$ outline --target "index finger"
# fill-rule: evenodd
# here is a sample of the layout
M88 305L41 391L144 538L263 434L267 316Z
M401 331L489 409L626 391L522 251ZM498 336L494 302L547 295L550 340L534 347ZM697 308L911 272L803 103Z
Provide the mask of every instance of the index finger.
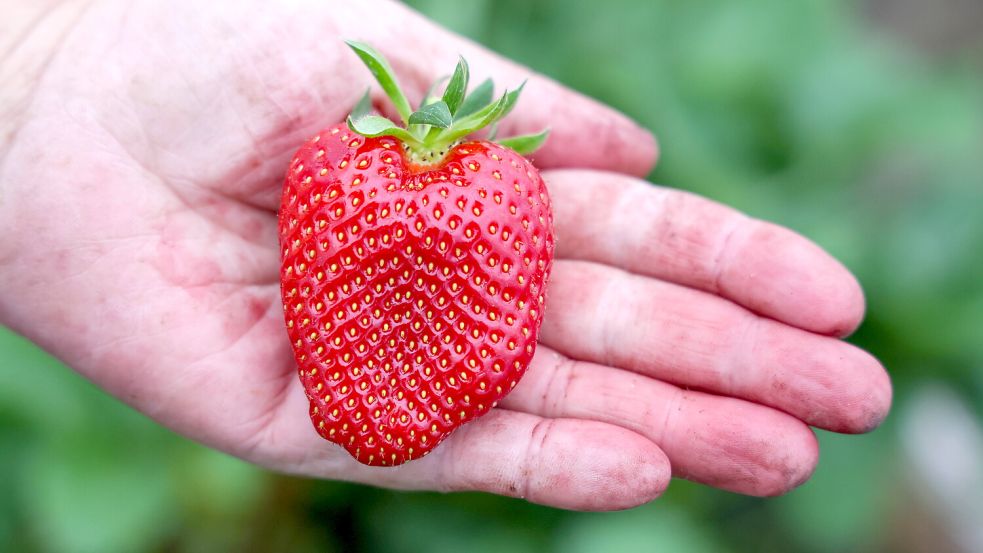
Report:
M464 57L471 67L472 82L479 82L488 76L494 79L498 94L505 88L513 90L524 81L528 81L513 111L500 125L499 136L535 133L549 127L550 135L543 147L530 157L539 168L569 167L601 169L642 176L651 171L657 159L658 147L653 135L621 113L503 57L471 41L437 26L408 8L398 4L387 4L387 11L402 10L398 17L389 20L398 22L398 27L381 33L379 29L369 31L374 37L376 48L389 59L407 89L415 86L417 96L423 96L426 86L452 71L459 55Z
M858 282L841 264L815 244L788 229L748 217L733 209L689 193L662 188L622 175L585 171L553 171L544 175L553 195L558 257L597 262L722 296L755 312L815 333L840 336L851 333L863 318L864 298Z

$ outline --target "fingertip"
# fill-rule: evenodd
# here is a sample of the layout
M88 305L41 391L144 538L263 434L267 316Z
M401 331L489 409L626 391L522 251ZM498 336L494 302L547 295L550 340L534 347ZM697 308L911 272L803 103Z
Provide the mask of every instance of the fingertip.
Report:
M810 479L818 465L819 457L819 445L815 434L809 426L796 419L789 417L790 423L790 428L786 428L782 438L783 446L779 450L785 452L783 456L772 461L768 478L762 480L754 494L763 497L772 497L786 494L802 485Z
M810 479L818 466L820 454L820 447L818 439L813 429L804 423L801 423L802 431L800 435L803 460L801 465L802 470L797 473L797 478L792 480L792 485L790 489L799 487Z
M829 266L830 282L825 286L826 292L817 304L815 331L821 334L838 337L846 337L853 333L859 326L864 318L866 310L866 302L863 290L857 278L838 261L824 252Z
M607 467L607 483L598 497L600 501L591 500L589 510L623 510L646 504L660 497L667 489L672 477L670 462L665 453L654 443L633 432L616 427L619 433L634 434L635 448L610 447L602 450L610 457L603 462Z
M635 507L652 501L660 497L667 489L672 477L672 471L670 462L664 451L652 441L634 432L619 427L615 427L620 432L633 435L633 439L637 445L634 459L612 459L612 465L621 466L614 474L620 475L626 465L634 483L635 491L632 497L628 497L622 505L614 508L619 509ZM612 447L607 451L618 457L619 448ZM615 483L620 479L616 478Z
M676 429L658 442L668 451L679 476L738 493L762 497L784 494L805 482L812 474L818 462L818 443L812 429L798 418L773 408L739 399L689 391L685 393Z
M796 416L807 424L833 432L855 434L867 432L877 427L886 417L891 407L893 393L889 375L879 361L866 351L837 339L786 327L761 318L764 330L759 334L760 340L758 351L762 352L758 360L765 378L755 399L780 408Z
M820 428L834 432L848 434L860 434L872 431L882 423L888 414L892 405L893 391L889 375L879 361L867 352L850 344L838 343L833 350L827 350L824 369L818 365L814 370L827 370L827 376L814 375L813 385L823 392L816 398L826 407L816 412L808 422Z
M893 384L885 367L878 361L871 356L880 369L876 378L877 383L875 388L877 391L874 403L875 407L871 410L866 418L866 425L862 427L864 433L872 431L879 427L882 424L889 414L893 405Z
M643 177L647 176L655 167L658 162L661 152L660 145L655 135L646 128L634 124L635 128L628 131L631 136L625 138L637 143L637 159L633 160L628 169L627 173L634 176Z
M750 309L815 333L831 336L844 336L853 332L863 319L865 310L864 294L857 279L837 260L819 246L797 233L774 224L762 221L752 221L734 241L742 243L735 250L740 254L721 278L720 287L726 295L737 298Z
M860 434L872 431L881 425L889 413L893 402L893 387L889 374L881 363L869 353L859 348L850 346L854 358L850 363L860 377L858 386L843 398L842 417L838 426L829 429L843 433Z
M534 502L577 511L610 511L627 509L648 503L662 495L671 480L671 469L665 453L655 444L639 434L623 428L598 422L567 419L558 419L554 421L553 442L540 460L539 467L542 477L530 483L528 500Z
M608 144L608 153L603 157L611 159L608 163L595 166L590 168L613 170L612 171L638 177L645 177L655 168L660 152L660 146L654 134L625 115L610 108L603 108L610 113L606 116L611 122L606 128L608 136L600 135L597 140L598 144ZM611 163L617 164L612 167Z
M806 304L813 308L811 315L806 312L804 322L807 329L820 334L838 337L844 337L853 333L863 320L866 308L866 303L861 285L854 275L840 262L818 246L810 242L806 242L815 262L813 266L814 273L812 277L804 276L802 288Z

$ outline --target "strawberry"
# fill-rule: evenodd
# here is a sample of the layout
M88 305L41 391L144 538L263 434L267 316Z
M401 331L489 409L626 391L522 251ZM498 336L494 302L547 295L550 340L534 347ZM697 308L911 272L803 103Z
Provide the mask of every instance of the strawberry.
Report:
M544 296L553 256L554 237L549 196L537 169L522 155L543 143L546 133L501 140L469 140L466 136L501 119L514 105L521 87L491 102L491 81L484 82L467 96L468 66L462 58L440 99L428 96L413 114L385 59L366 45L349 43L371 70L403 119L404 128L381 116L367 114L367 96L344 124L326 128L300 147L289 166L278 220L282 255L281 288L287 329L310 405L310 416L319 435L344 447L356 460L369 465L394 466L426 455L457 428L491 410L519 381L533 356L544 309Z

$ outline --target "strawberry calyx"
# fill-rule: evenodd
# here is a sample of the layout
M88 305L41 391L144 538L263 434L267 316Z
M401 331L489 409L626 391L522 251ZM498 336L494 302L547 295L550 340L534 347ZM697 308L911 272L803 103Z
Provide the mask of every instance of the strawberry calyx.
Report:
M468 93L469 69L466 61L462 56L439 97L432 94L445 79L438 81L425 96L418 108L414 111L398 83L391 67L383 56L368 45L352 41L346 41L367 67L393 104L402 122L402 126L383 116L370 113L371 105L367 91L347 119L347 125L354 132L366 137L390 136L401 140L412 162L421 165L439 164L449 150L472 134L484 128L491 128L488 139L524 155L532 153L544 143L549 133L548 128L538 133L498 139L495 135L498 122L511 112L525 84L513 90L507 90L495 100L493 82L488 78Z

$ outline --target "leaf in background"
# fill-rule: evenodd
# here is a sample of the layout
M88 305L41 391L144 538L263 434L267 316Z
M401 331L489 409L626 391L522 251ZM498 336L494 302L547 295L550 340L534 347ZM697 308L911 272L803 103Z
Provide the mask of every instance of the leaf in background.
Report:
M873 538L871 528L882 528L890 511L891 491L898 480L897 467L890 462L894 457L885 441L888 437L883 430L860 439L821 431L817 432L822 453L822 460L811 480L788 496L774 499L769 506L803 548L812 551L834 553L856 549L860 544L869 543Z
M560 527L555 534L556 539L552 550L557 553L636 553L642 551L661 552L710 553L726 553L730 549L715 540L714 533L705 528L699 518L693 517L687 512L659 504L653 504L629 511L610 513L579 514L571 515L565 525Z
M125 447L119 437L99 443L90 436L77 436L50 443L37 451L23 482L22 496L26 499L34 534L40 538L46 550L70 553L75 552L125 553L155 548L175 526L177 514L172 485L168 478L166 465L161 464L158 456Z
M535 526L525 527L510 518L508 509L500 509L496 515L477 516L469 509L458 508L443 498L426 495L408 495L388 492L388 500L368 510L364 521L366 534L370 537L368 550L389 553L418 553L424 543L427 553L500 553L506 551L510 553L541 553L543 543L538 539L540 532ZM496 503L508 507L509 501L499 499Z

